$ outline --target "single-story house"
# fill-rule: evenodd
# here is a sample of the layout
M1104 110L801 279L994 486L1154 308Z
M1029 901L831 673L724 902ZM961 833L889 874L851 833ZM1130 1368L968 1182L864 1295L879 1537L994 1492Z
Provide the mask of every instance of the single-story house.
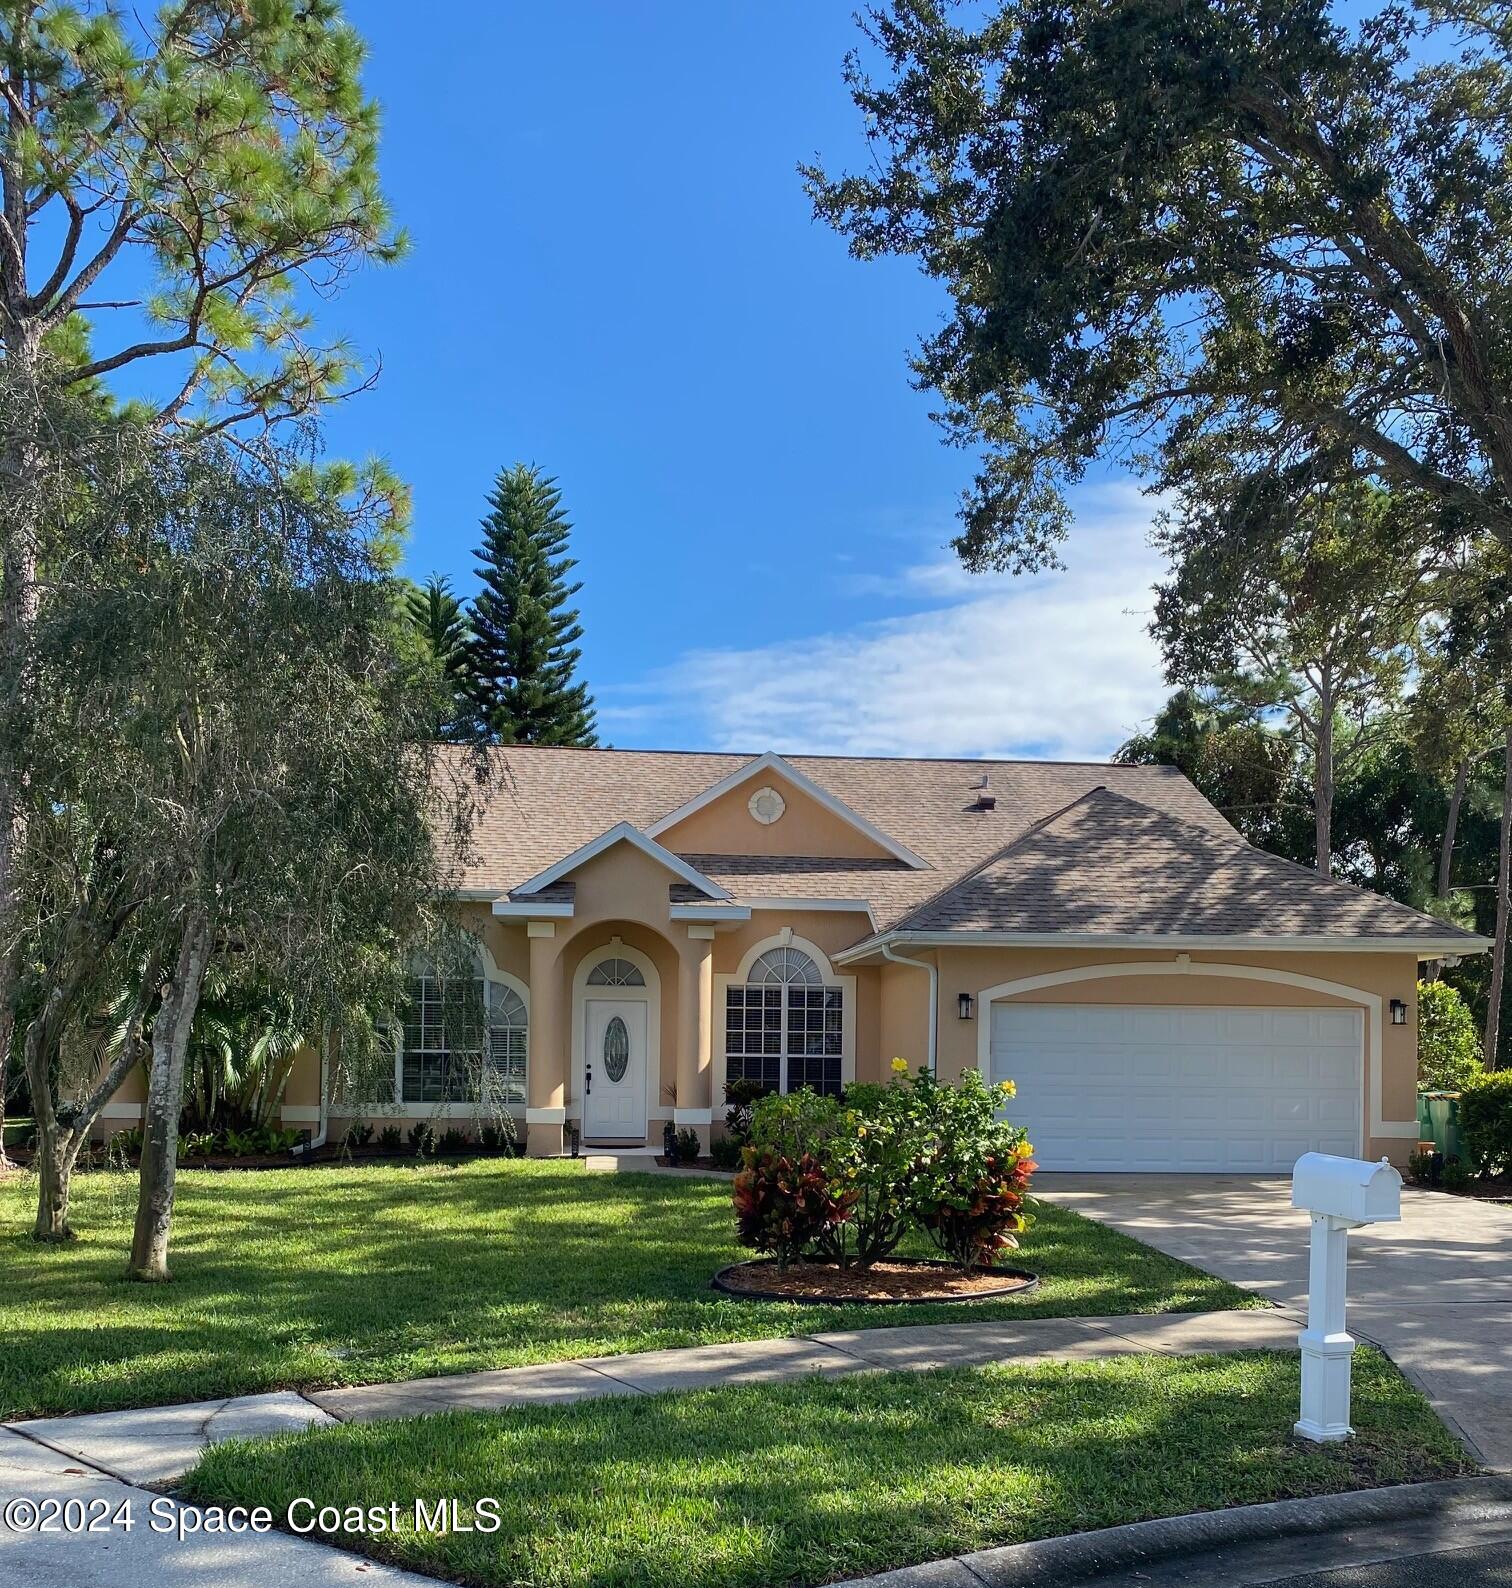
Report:
M707 1139L721 1128L727 1081L748 1077L782 1090L884 1079L895 1055L953 1078L970 1068L1018 1084L1011 1115L1027 1126L1044 1169L1281 1172L1307 1149L1403 1160L1416 1139L1416 988L1420 961L1483 951L1485 940L1379 896L1252 848L1178 770L1158 766L507 747L507 771L481 819L457 907L478 938L478 975L488 1027L486 1057L534 1156L561 1153L569 1127L587 1144L659 1144L666 1119ZM470 1118L423 982L394 1047L394 1103L365 1111L369 1119ZM322 1099L319 1062L312 1057L290 1078L283 1122L344 1130L341 1100ZM125 1096L110 1106L117 1121L136 1111Z

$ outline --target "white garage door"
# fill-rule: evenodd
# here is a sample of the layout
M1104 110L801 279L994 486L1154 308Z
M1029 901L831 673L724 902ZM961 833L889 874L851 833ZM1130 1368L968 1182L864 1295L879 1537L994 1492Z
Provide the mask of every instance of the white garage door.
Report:
M1299 1154L1312 1149L1355 1157L1360 1151L1362 1015L1338 1009L1023 1004L1007 1001L992 1007L991 1052L993 1081L1012 1079L1019 1089L1008 1116L1027 1127L1043 1170L1288 1173Z

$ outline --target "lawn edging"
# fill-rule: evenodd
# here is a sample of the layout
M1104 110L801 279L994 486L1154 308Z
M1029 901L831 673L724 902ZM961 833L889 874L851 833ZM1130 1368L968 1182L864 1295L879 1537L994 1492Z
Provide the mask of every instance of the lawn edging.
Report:
M1156 1569L1161 1563L1228 1547L1302 1538L1315 1542L1319 1535L1404 1522L1431 1515L1458 1526L1479 1520L1503 1522L1512 1533L1512 1476L1496 1474L1413 1484L1404 1484L1195 1513L983 1550L838 1583L833 1588L1021 1588L1036 1584L1072 1588L1084 1579L1103 1578L1114 1571ZM1299 1569L1328 1570L1311 1551Z

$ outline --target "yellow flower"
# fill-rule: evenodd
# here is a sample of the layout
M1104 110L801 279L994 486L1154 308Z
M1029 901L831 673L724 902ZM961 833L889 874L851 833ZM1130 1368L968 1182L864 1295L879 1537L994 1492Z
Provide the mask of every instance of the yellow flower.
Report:
M864 1137L868 1134L867 1129L864 1125L858 1128L858 1136Z
M1017 1156L1021 1159L1027 1159L1033 1156L1034 1150L1033 1145L1026 1140L1018 1144L1016 1151Z
M998 1090L1006 1097L1011 1098L1016 1096L1016 1083L1011 1080L1005 1080L999 1083Z
M891 1069L894 1074L901 1075L907 1074L909 1069L908 1062L901 1057L894 1057L891 1062Z

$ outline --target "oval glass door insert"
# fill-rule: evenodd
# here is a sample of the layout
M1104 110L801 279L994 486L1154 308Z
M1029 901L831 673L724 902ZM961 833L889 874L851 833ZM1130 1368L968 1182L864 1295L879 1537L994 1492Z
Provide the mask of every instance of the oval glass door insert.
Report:
M630 1052L629 1034L626 1024L620 1016L616 1015L609 1020L605 1029L603 1044L604 1066L610 1081L617 1084L623 1079L627 1069Z

